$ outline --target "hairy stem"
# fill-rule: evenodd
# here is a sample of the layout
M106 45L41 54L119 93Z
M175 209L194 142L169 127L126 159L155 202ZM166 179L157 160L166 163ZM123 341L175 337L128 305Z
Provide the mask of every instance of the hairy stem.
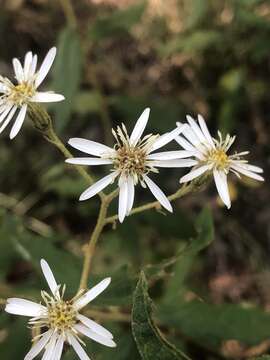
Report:
M40 106L36 104L29 104L29 115L36 129L42 133L45 139L56 147L63 154L65 158L70 158L74 156L71 153L66 147L57 135L54 130L50 116L45 109ZM86 181L88 185L92 185L94 183L94 179L82 166L76 165L72 165L77 171ZM102 200L106 196L102 191L98 194Z
M107 211L109 204L107 198L104 198L101 203L100 211L99 212L98 219L93 232L92 233L90 237L90 239L85 251L85 255L84 260L80 283L79 290L88 288L87 287L88 277L89 275L92 262L92 260L95 250L97 242L104 227L107 213Z

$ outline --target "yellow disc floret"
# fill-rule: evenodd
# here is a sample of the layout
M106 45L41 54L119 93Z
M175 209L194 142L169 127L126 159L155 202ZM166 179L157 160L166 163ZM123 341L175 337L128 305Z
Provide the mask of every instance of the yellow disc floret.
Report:
M75 325L77 313L71 303L67 301L63 301L62 299L57 302L53 304L51 304L48 308L48 319L49 327L58 331L63 332L70 329Z
M21 105L29 100L30 98L34 96L35 92L35 88L32 83L27 82L24 82L12 87L9 95L8 96L9 100L19 105Z

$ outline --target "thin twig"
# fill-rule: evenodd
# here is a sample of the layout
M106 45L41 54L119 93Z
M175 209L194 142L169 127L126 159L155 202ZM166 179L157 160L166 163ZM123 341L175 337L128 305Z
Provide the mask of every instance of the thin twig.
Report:
M191 183L189 184L185 184L173 194L168 197L169 201L173 201L180 198L194 190L194 185L195 184ZM145 205L140 206L133 209L130 213L130 215L131 215L143 212L148 210L155 209L161 209L161 205L158 201L154 201ZM106 224L113 223L117 221L118 217L118 215L114 215L107 218L106 219Z
M120 310L115 311L109 310L110 311L98 310L91 309L86 311L85 314L91 318L92 318L103 321L115 321L131 323L131 314L129 313L125 313L118 311Z

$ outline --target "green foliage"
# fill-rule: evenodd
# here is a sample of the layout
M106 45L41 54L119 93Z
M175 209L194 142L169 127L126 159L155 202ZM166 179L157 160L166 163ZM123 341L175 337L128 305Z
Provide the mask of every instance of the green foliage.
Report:
M82 53L79 36L77 32L74 29L67 27L60 32L58 39L58 51L53 70L53 78L52 87L54 91L64 95L65 99L63 102L59 103L54 106L55 118L55 127L60 131L66 128L70 119L74 105L75 98L78 92L81 79L83 62Z
M4 333L2 333L2 337L4 334L4 341L0 343L0 355L2 359L22 359L30 348L31 344L29 340L31 338L27 332L25 319L21 319L17 318L18 319L13 319L12 323L0 324L0 329L3 329L5 327ZM13 345L16 344L16 346Z
M144 274L142 271L134 295L133 299L132 322L132 329L135 340L142 359L145 360L157 359L164 360L177 360L190 359L184 354L175 348L175 346L169 343L164 337L154 323L151 316L152 310L152 304L147 291L147 282Z
M174 303L177 297L177 302L181 300L184 294L186 289L185 285L185 281L197 256L199 252L206 248L214 239L214 229L212 216L210 210L206 207L201 213L197 219L195 226L197 231L197 236L191 239L180 251L174 266L173 271L174 276L171 277L166 283L166 292L163 301L165 303Z
M141 111L149 105L151 113L147 128L149 132L162 134L174 128L176 121L184 121L186 113L204 115L212 135L218 130L238 135L234 146L240 151L251 150L255 166L269 157L269 98L270 8L267 1L259 0L192 0L170 1L158 1L151 7L150 1L138 1L129 6L129 1L71 1L78 25L73 28L67 27L59 2L51 2L50 6L36 6L34 2L4 1L0 15L1 75L10 77L12 57L21 58L31 48L39 55L57 43L58 53L50 75L52 79L50 86L42 85L41 90L52 90L66 95L65 102L47 105L63 144L71 137L82 137L103 143L106 134L123 121L130 132ZM196 360L219 360L224 358L222 347L227 340L236 340L244 346L256 347L270 336L270 317L262 309L269 305L268 282L261 271L269 268L267 239L269 230L269 187L253 188L243 180L243 186L238 186L232 176L229 184L235 199L230 212L218 205L214 186L173 202L174 214L153 210L128 217L123 224L106 225L97 245L87 286L92 287L105 277L112 277L111 285L85 309L85 315L105 312L97 320L114 334L117 349L110 349L84 338L91 360L110 360L114 355L117 360L187 359L186 353ZM40 289L48 289L38 263L44 257L50 264L58 282L67 285L67 299L75 295L79 284L85 245L94 228L100 203L97 196L83 203L78 201L79 195L89 185L74 170L73 166L65 164L61 153L40 137L26 119L21 134L11 143L1 133L0 150L1 177L0 183L0 359L23 359L31 344L31 332L26 328L27 320L4 313L4 298L18 296L40 301ZM160 169L160 173L152 177L168 195L179 187L178 180L188 169ZM153 195L136 186L135 206L152 201ZM98 179L109 169L101 166L84 168ZM63 360L77 359L73 350L66 346ZM116 198L109 209L109 216L118 212ZM220 278L226 281L223 289L213 287ZM167 149L179 150L179 146L172 142ZM268 354L252 360L270 360ZM231 278L236 279L236 285L226 285ZM155 312L147 288L157 308ZM145 275L136 276L142 270ZM120 320L112 318L120 314ZM132 314L132 327L129 321Z
M184 53L195 54L206 50L214 46L219 46L221 39L221 35L218 31L212 30L199 30L185 36L179 37L167 43L160 49L162 55L167 56L176 53Z
M269 338L270 324L270 316L259 309L251 308L245 308L238 305L228 304L217 306L198 301L193 301L181 305L161 306L158 315L163 324L176 329L186 336L191 338L203 346L209 347L217 350L220 348L222 341L231 339L238 340L247 345L254 345ZM251 327L254 331L249 331Z
M119 36L128 34L130 30L135 24L139 22L141 18L145 8L145 1L139 3L124 10L118 10L107 16L102 17L97 19L94 23L90 25L89 30L89 36L90 40L95 41L100 41L103 39L115 36Z

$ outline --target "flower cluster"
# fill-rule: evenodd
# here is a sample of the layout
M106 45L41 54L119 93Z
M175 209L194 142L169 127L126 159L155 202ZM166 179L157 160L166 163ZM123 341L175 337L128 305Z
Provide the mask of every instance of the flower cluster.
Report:
M70 146L90 156L70 158L65 161L70 164L81 165L109 165L110 169L108 174L86 189L80 196L80 200L87 200L103 190L117 179L119 191L118 212L119 221L122 222L132 211L135 195L135 186L140 185L144 188L148 188L157 201L169 212L173 211L172 206L168 198L160 188L151 178L152 174L157 174L160 168L192 168L190 172L180 178L180 183L190 182L203 175L213 176L219 196L229 209L231 204L227 181L227 175L231 172L238 176L244 175L259 181L265 180L259 174L264 171L257 166L251 165L243 157L249 153L245 151L229 155L228 152L235 140L235 136L228 135L224 137L218 131L218 140L212 137L202 116L198 115L198 121L187 115L187 123L177 123L175 128L164 134L150 134L143 136L149 117L150 109L146 108L137 121L130 136L124 124L112 131L115 141L115 146L111 147L83 138L71 138L68 142ZM41 260L41 267L51 292L41 291L43 304L19 298L11 298L7 300L5 311L12 314L30 317L29 324L34 331L33 346L23 360L32 360L43 351L42 360L60 360L62 354L64 343L70 344L81 360L90 360L83 347L82 335L108 347L116 347L111 333L99 324L80 313L84 307L106 289L111 281L110 277L105 279L89 290L81 290L72 300L65 300L65 286L58 285L50 268L45 260ZM38 71L37 68L37 56L28 51L25 57L23 65L18 59L13 59L13 64L16 80L16 85L5 77L0 76L0 133L6 128L17 112L16 118L10 132L10 139L14 138L20 130L24 121L29 104L33 102L54 102L64 100L64 96L51 92L41 92L37 91L52 66L56 53L56 48L52 48L48 53ZM157 151L175 140L180 145L181 149L159 152Z
M73 158L65 160L70 164L90 165L111 165L111 173L98 181L83 192L79 200L86 200L94 196L118 178L119 196L118 218L121 223L131 211L134 201L134 186L139 183L144 187L148 187L154 196L166 210L172 212L172 207L168 199L161 189L147 176L152 172L157 173L159 168L175 168L192 167L191 171L180 179L180 183L191 181L205 173L212 173L219 195L226 206L230 208L231 204L227 181L227 175L230 171L240 177L239 173L261 181L265 180L258 173L264 172L261 168L248 164L247 160L242 160L243 155L248 155L247 151L230 155L226 154L236 138L228 135L224 138L218 131L219 140L212 138L202 116L198 115L198 123L191 117L187 115L187 124L177 123L177 128L161 136L152 134L141 137L147 124L150 111L147 107L140 116L130 136L123 124L113 132L116 142L114 147L110 148L105 145L81 138L71 138L68 143L78 150L96 157ZM154 152L175 139L182 148L182 150Z

